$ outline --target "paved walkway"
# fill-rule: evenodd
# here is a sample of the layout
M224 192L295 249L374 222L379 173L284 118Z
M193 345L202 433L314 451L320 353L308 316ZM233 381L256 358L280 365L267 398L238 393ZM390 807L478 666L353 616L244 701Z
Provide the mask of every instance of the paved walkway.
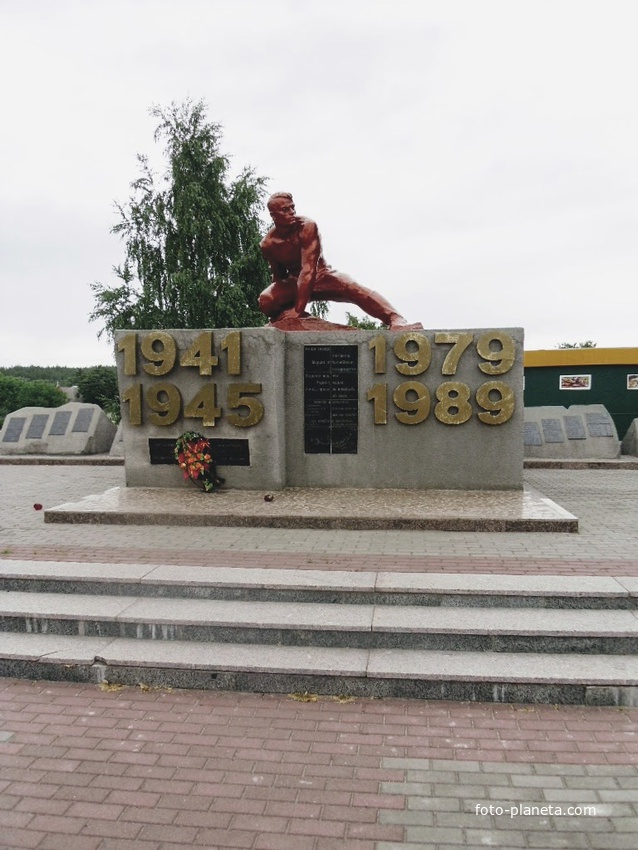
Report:
M384 700L153 690L143 687L102 691L94 686L0 679L0 850L183 850L187 847L292 850L450 850L454 848L635 848L638 843L638 710ZM265 530L259 529L45 525L34 504L51 506L123 484L121 467L0 467L0 558L128 562L354 569L638 576L638 470L527 470L525 480L580 518L580 534Z
M125 484L123 467L0 466L0 557L41 559L255 566L276 564L280 567L308 568L389 569L439 571L573 574L638 575L638 470L526 470L524 480L579 518L579 534L415 531L339 531L161 526L101 526L44 524L42 512L34 510L34 504L51 507Z

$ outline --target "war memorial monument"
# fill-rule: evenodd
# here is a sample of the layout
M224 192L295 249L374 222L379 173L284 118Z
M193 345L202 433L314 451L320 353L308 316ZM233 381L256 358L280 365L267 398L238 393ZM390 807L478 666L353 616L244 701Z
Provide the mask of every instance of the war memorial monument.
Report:
M274 278L259 300L270 323L260 328L121 330L115 340L122 405L126 486L44 510L45 522L156 525L169 537L173 526L228 526L239 541L246 527L291 529L578 532L578 518L523 482L523 333L520 328L428 329L402 316L388 300L326 264L316 223L297 215L290 195L278 194L269 203L274 225L261 245ZM7 601L6 623L13 632L29 631L30 644L9 635L0 674L163 687L501 702L565 702L594 705L635 705L637 630L632 589L606 575L508 575L509 564L495 568L481 553L482 572L470 575L413 560L414 569L359 559L354 568L334 568L330 553L319 569L289 534L292 558L275 546L268 561L256 547L248 559L226 563L227 550L201 549L194 563L12 564L7 589L20 592ZM177 445L192 433L201 434L225 483L208 493L184 478L175 456ZM308 314L306 305L315 297L357 303L386 326L372 331L336 326ZM453 551L453 534L437 537L439 552ZM209 541L203 529L191 528L188 533ZM477 535L477 549L491 540Z
M264 327L117 331L115 343L121 401L126 487L84 506L68 505L46 512L48 522L187 522L194 524L308 525L349 528L429 528L493 530L577 530L577 519L541 495L523 491L523 329L519 328L429 329L409 321L384 297L327 264L316 222L297 214L291 194L279 191L268 200L273 225L260 244L273 279L258 301L269 322ZM202 500L176 466L176 441L189 433L201 434L225 484L222 499ZM366 330L330 323L306 311L312 300L353 303L382 324L377 330ZM369 502L351 519L351 490L365 491ZM313 511L313 501L332 514L325 524ZM304 511L296 510L303 490Z

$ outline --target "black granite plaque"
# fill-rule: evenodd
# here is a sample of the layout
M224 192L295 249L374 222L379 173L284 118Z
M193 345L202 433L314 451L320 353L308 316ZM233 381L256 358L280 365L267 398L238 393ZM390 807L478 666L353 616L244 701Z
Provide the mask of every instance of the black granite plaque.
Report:
M330 346L331 352L331 369L333 373L338 371L358 373L358 350L357 346L349 345L341 346Z
M535 422L524 422L524 446L542 446L542 440L539 425Z
M66 434L67 429L71 416L71 411L57 411L55 414L48 436L62 436Z
M354 345L306 345L304 349L304 451L308 454L343 454L357 453L358 441L358 347Z
M563 419L565 429L568 439L575 440L586 439L586 433L582 416L578 415L565 415Z
M307 454L331 454L331 431L330 426L316 426L305 425L304 430L304 452Z
M26 419L26 417L11 417L8 421L3 439L3 442L19 442Z
M543 435L545 443L563 443L565 440L561 420L556 418L550 418L546 419L542 419L541 422L543 431Z
M72 428L72 432L79 432L84 433L88 432L94 413L94 408L81 408L78 412Z
M211 448L214 460L218 466L250 466L249 439L218 439L210 439ZM157 438L148 438L150 465L171 465L176 463L174 452L177 437L173 439Z
M49 416L48 414L34 414L30 422L25 439L40 439L42 438L48 422Z
M331 454L357 454L358 432L358 428L333 426L331 429Z
M316 372L321 373L330 373L331 359L331 346L304 346L304 373Z
M603 413L586 413L585 416L590 437L614 437L612 421L608 415Z

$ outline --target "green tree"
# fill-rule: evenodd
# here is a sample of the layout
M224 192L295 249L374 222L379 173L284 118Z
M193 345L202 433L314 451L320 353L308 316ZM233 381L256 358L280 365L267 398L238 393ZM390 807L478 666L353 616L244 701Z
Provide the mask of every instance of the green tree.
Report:
M594 348L598 345L594 341L590 340L585 340L587 341L573 343L565 342L561 343L556 346L558 350L575 349L590 348Z
M119 282L112 286L94 283L95 308L89 318L103 323L103 330L111 337L116 329L189 328L259 326L266 321L258 306L258 295L271 281L258 245L264 230L259 216L265 191L263 178L257 177L252 169L246 167L235 180L228 179L229 159L220 152L221 126L207 120L204 103L188 101L165 108L153 107L151 114L160 121L154 135L156 142L163 141L167 167L161 179L153 171L146 156L137 155L141 174L131 185L132 194L126 205L115 204L120 218L111 231L121 236L125 244L125 260L113 270Z
M121 417L119 398L117 372L116 367L108 366L97 366L83 369L78 381L78 389L83 402L96 404L100 406L115 423L119 422Z
M329 311L329 302L321 300L317 300L310 303L310 314L315 317L327 320Z
M384 325L368 317L361 319L346 311L347 325L351 327L355 327L360 329L371 330L382 329Z
M53 384L40 380L29 381L11 376L0 376L0 427L7 414L24 407L57 407L66 403L67 399L63 392Z

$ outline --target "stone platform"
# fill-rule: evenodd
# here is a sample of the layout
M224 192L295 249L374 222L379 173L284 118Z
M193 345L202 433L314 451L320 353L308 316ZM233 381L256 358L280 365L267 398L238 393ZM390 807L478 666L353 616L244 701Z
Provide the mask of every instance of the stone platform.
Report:
M365 530L423 530L501 532L578 532L578 519L539 491L529 488L519 491L468 491L322 488L290 488L270 494L263 491L221 489L210 495L195 489L133 488L115 487L101 494L88 496L79 501L62 504L45 510L45 523L76 523L179 526L220 526Z

